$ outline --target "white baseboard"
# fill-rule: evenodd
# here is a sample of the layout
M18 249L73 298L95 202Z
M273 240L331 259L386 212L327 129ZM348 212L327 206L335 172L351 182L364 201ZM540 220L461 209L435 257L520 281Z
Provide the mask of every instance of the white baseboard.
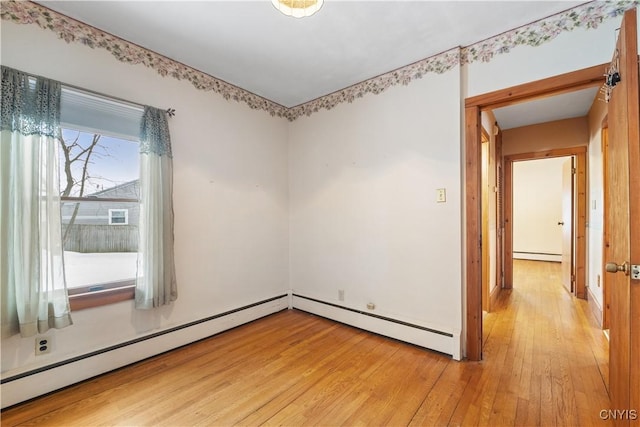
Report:
M133 340L126 343L108 348L32 371L2 379L1 392L1 405L3 409L8 407L96 376L208 337L268 315L288 308L290 298L289 294L276 297L194 322Z
M590 311L599 328L603 328L603 310L602 308L593 294L591 290L591 287L587 287L588 294L587 301Z
M525 252L513 252L513 258L515 259L530 260L539 261L562 262L562 255L560 254L531 253Z
M293 308L321 316L365 330L447 354L452 356L453 360L461 360L461 349L460 332L453 333L431 329L410 323L373 314L299 295L293 294Z

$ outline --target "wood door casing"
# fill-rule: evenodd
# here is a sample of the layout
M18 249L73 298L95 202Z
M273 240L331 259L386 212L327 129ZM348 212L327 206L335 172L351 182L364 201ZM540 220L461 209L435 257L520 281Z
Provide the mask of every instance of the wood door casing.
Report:
M495 139L496 178L496 188L497 192L496 197L496 286L499 290L504 287L503 278L503 269L504 245L503 241L504 229L503 217L504 183L504 172L502 152L502 131L498 128L498 132Z
M594 86L601 86L604 81L603 75L607 64L601 64L583 69L471 97L465 99L464 169L465 180L464 191L464 246L465 264L464 287L466 297L465 324L465 351L468 360L481 360L482 352L481 259L480 236L481 232L480 213L481 189L479 185L481 156L480 151L480 111L565 93ZM504 269L504 287L508 287L507 279L508 267L505 262ZM504 241L504 259L507 260L508 242ZM507 191L505 178L505 188L504 198L506 206ZM503 169L506 178L508 172L506 162Z
M482 262L481 266L482 270L482 301L483 311L490 312L490 263L489 222L489 187L490 139L488 132L483 127L481 128L482 140L481 148L482 152L481 174L482 196L482 208L481 212L482 230Z
M574 167L572 158L565 160L562 166L562 218L560 224L562 228L562 253L561 266L563 286L571 293L575 292L574 285L574 229L573 225L574 211L574 178L573 173Z

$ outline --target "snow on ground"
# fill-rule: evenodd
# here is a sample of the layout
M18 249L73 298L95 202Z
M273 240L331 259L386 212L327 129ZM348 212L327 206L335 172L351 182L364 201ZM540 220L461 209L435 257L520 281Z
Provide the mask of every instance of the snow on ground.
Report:
M137 253L81 253L69 251L65 251L64 256L66 280L68 288L98 284L135 278L136 270Z

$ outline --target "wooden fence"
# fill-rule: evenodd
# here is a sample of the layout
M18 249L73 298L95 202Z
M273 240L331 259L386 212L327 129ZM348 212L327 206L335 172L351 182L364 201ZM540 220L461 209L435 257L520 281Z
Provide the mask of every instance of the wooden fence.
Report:
M64 243L65 250L83 253L133 252L137 252L138 248L138 229L137 225L103 225L73 224ZM63 237L66 230L67 226L63 224Z

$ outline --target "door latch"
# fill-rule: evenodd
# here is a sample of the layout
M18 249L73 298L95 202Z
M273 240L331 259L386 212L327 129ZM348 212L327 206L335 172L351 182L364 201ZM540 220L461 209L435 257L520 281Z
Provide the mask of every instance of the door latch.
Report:
M636 280L640 280L640 265L631 265L631 279Z

